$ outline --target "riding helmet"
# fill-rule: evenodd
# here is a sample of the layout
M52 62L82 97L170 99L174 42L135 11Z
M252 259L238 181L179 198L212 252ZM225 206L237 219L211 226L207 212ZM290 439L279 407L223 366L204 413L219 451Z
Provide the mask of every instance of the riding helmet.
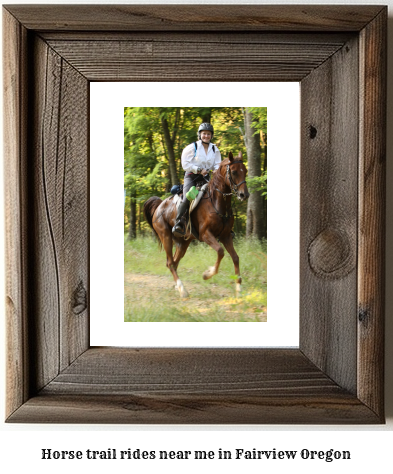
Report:
M212 125L209 123L203 123L199 126L198 131L198 136L200 139L200 132L203 131L210 131L212 134L212 138L214 134L214 129Z

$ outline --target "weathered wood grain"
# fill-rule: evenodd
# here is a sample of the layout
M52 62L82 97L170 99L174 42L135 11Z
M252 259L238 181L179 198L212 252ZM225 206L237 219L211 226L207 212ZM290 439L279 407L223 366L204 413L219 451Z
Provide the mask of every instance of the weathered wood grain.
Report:
M101 348L92 348L84 354L45 388L38 396L29 400L9 421L17 422L54 423L207 423L211 424L242 423L252 424L277 423L284 419L300 424L309 423L374 423L378 420L374 413L366 409L357 398L341 388L314 366L299 350L201 349L144 349L140 350Z
M359 193L358 292L358 372L359 398L378 414L383 410L384 348L384 314L385 290L384 281L385 259L385 209L386 137L386 82L378 79L386 76L387 39L385 26L387 19L387 13L385 9L380 15L361 32L360 39L361 58L360 67L360 116Z
M64 394L76 393L85 395L95 393L124 395L128 393L160 394L191 393L210 395L227 394L232 396L241 391L246 394L278 395L281 390L287 390L290 395L311 395L315 387L321 391L326 389L336 392L344 392L335 383L313 365L300 351L292 349L271 350L239 349L137 349L91 348L66 369L40 393L45 394L55 393ZM113 367L117 368L115 373Z
M301 168L301 271L300 297L301 315L300 348L323 371L352 393L356 394L356 337L357 237L358 121L358 49L356 41L349 41L344 47L301 82L302 111L301 128L302 139Z
M320 41L312 42L314 35L294 43L273 42L268 35L260 35L260 42L247 43L247 38L237 41L230 40L223 42L217 34L202 46L195 40L201 34L190 34L181 41L167 41L163 40L147 41L113 41L109 38L105 41L82 40L74 41L53 39L48 42L63 58L89 80L126 81L134 80L159 81L194 81L205 76L205 70L209 70L208 81L237 81L241 80L258 81L266 81L283 80L300 81L329 57L342 47L343 43L329 43L325 37L326 44Z
M131 30L125 31L114 30L110 31L101 31L51 30L38 32L39 37L50 44L53 41L72 41L75 45L79 41L88 41L105 42L110 41L133 42L173 43L186 42L199 44L202 48L207 44L212 43L235 44L282 44L282 43L294 45L301 44L318 44L342 46L346 42L353 36L357 36L358 32L322 32L318 31L305 33L301 31L295 32L287 31L284 36L281 32L266 32L240 31L236 32L232 31L228 32L222 31L207 31L202 34L191 30L183 31L135 31Z
M360 31L381 10L381 6L367 5L357 6L315 5L246 5L205 5L196 14L194 5L178 5L174 8L170 8L166 5L103 5L91 7L86 5L51 5L51 9L44 5L6 5L5 7L21 21L26 27L37 31L54 30L95 31L99 30L112 31L130 30L161 31L270 31Z
M331 393L327 393L323 396L282 398L257 396L248 398L240 393L231 397L215 397L187 395L183 398L179 395L157 397L105 395L101 396L59 395L49 395L33 397L15 413L9 421L15 423L80 423L103 424L237 424L277 424L288 423L301 425L308 424L371 424L380 423L379 419L354 397L349 395L337 397Z
M35 206L34 219L35 253L34 259L35 317L35 330L37 339L35 380L38 390L55 377L59 371L66 367L88 347L88 319L87 304L88 270L88 159L88 84L83 77L40 39L36 37L34 45L34 73L35 83L32 112L35 126L32 159Z
M5 117L7 270L7 417L9 422L168 423L383 423L383 230L386 69L386 7L289 6L209 7L209 21L191 14L191 7L145 6L12 6L4 10ZM302 80L302 201L300 350L148 350L88 348L88 249L89 243L88 220L88 92L89 80L171 80L268 80ZM206 49L219 66L215 68L198 61L197 35L201 32ZM197 64L191 79L185 74L193 60ZM173 77L172 64L180 65ZM224 77L222 71L235 71Z
M3 146L5 185L5 243L7 248L5 266L6 276L5 301L7 337L7 378L6 411L11 413L27 400L29 396L28 330L27 258L28 248L27 210L25 206L27 175L26 163L24 159L26 155L27 99L25 86L27 78L27 30L7 12L3 12L3 57L4 91L4 142Z
M4 141L4 171L6 176L15 183L15 187L8 186L5 190L5 240L8 251L6 255L6 286L5 290L6 304L7 348L7 386L11 389L7 392L6 409L10 414L25 401L26 379L24 371L25 367L23 353L23 345L21 340L23 333L23 296L21 268L22 268L20 247L21 235L20 214L21 210L19 193L21 177L20 160L20 152L21 140L19 123L21 119L20 89L21 59L18 53L19 45L23 41L20 26L11 15L5 12L3 16L3 44L4 84L4 135L10 138Z

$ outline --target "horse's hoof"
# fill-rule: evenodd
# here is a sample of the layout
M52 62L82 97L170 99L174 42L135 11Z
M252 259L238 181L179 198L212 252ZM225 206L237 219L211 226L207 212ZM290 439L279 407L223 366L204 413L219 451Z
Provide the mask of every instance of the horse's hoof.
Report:
M188 298L189 296L188 292L187 291L182 283L180 279L176 281L178 282L177 283L176 286L180 294L180 297L183 298Z
M214 265L212 266L203 273L203 279L206 280L211 278L216 274Z
M180 297L183 299L185 299L189 297L189 296L188 292L184 289L184 291L182 292L180 292Z

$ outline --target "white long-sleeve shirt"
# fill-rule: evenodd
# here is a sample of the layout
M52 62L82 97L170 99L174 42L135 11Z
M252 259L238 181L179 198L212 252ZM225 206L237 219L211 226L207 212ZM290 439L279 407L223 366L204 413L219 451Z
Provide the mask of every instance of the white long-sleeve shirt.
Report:
M221 156L220 152L215 144L210 143L208 149L207 154L201 140L196 142L197 146L197 151L195 155L195 147L194 142L184 148L181 158L182 168L187 172L197 173L198 168L209 170L215 170L218 168L221 161ZM213 152L213 145L215 150Z

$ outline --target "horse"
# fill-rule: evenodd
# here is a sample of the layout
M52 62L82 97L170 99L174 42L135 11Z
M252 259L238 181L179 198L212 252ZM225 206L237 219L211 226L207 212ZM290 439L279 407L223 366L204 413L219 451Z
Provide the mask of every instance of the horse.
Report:
M207 244L218 253L215 265L208 268L203 274L203 279L208 280L218 273L220 263L224 255L224 251L219 241L223 244L233 261L236 277L236 294L240 296L242 279L240 275L239 258L234 248L232 230L234 222L234 217L231 205L231 196L235 194L240 201L248 200L249 194L246 182L247 169L243 162L242 153L241 152L234 158L230 152L228 158L222 161L219 167L213 174L208 184L205 194L190 215L193 233L188 228L185 237L177 237L172 234L172 228L175 224L176 212L176 205L174 201L174 195L162 201L159 197L153 196L146 201L143 209L146 220L152 229L158 240L159 246L164 248L167 258L166 265L172 274L181 298L187 298L189 295L178 275L177 270L180 261L186 253L191 241L196 239ZM174 242L176 246L175 256L172 252Z

